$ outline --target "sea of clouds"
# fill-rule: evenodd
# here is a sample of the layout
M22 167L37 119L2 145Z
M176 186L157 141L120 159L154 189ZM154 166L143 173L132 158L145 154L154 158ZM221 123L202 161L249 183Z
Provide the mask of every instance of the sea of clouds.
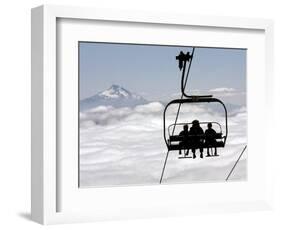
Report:
M140 184L159 184L159 181L167 150L163 137L163 115L164 105L159 102L152 102L147 104L137 106L133 108L126 107L120 108L115 108L111 106L100 106L84 112L80 112L80 185L84 187L99 186L97 187ZM247 144L247 115L245 107L241 106L235 111L233 111L228 119L228 125L229 133L225 149L217 149L220 157L188 159L179 160L177 151L170 152L162 184L163 183L184 183L207 182L224 181L245 145ZM180 113L178 122L191 122L194 118L203 121L214 121L219 122L222 126L222 131L225 132L225 119L222 108L219 104L215 107L211 107L206 104L206 106L197 105L189 106L183 105ZM245 152L229 180L247 180L247 153ZM169 107L167 111L166 123L170 124L174 123L178 105Z

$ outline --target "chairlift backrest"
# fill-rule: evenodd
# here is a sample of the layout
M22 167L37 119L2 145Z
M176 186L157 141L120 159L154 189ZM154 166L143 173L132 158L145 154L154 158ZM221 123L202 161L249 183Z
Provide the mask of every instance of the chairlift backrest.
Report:
M167 129L168 133L169 136L173 136L172 132L173 132L174 129L174 134L179 132L175 132L176 129L177 131L177 127L180 127L180 131L182 131L184 125L188 125L190 127L192 126L192 122L188 122L186 123L182 123L170 124ZM200 126L204 129L210 122L213 126L213 129L218 133L222 133L222 128L220 123L212 121L206 121L202 122L199 122ZM214 128L215 126L217 128Z

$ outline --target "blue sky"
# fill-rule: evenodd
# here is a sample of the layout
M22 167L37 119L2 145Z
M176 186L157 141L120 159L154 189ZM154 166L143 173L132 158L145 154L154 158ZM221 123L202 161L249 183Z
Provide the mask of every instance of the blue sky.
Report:
M169 96L180 92L180 80L181 76L175 56L181 51L191 51L191 47L159 46L149 45L118 44L79 42L80 56L80 99L89 97L108 88L113 84L118 84L131 91L140 94L148 100L161 100ZM217 88L232 88L240 92L245 92L246 88L246 50L242 49L202 48L196 48L187 86L187 90L202 90L206 91Z

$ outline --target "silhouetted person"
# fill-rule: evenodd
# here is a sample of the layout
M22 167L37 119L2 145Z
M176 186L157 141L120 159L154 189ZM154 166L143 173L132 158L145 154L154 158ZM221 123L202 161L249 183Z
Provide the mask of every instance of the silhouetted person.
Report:
M209 128L207 130L206 128L205 135L205 139L206 137L205 141L207 148L207 156L210 156L209 149L208 145L209 147L214 146L215 150L215 155L217 155L216 140L216 134L217 134L215 130L212 127L212 123L208 123L207 127Z
M180 133L179 136L182 137L182 141L179 143L180 147L179 153L181 156L181 148L185 148L187 146L188 142L188 137L189 139L188 135L189 135L188 129L188 125L186 123L183 127L183 129ZM187 151L185 154L185 156L188 156L189 150L188 148Z
M200 150L200 158L203 158L203 148L202 143L203 145L203 138L204 132L202 128L201 128L198 120L194 120L192 123L192 127L190 128L189 135L190 140L192 144L193 159L194 158L196 158L196 154L195 153L197 148L201 149Z

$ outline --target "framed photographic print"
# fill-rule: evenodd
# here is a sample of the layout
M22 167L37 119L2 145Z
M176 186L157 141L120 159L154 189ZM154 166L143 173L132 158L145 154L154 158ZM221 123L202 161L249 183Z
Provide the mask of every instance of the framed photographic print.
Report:
M105 12L98 10L73 7L51 6L42 6L32 10L32 219L44 224L115 219L181 215L196 213L266 209L271 207L272 178L270 165L273 140L269 136L273 128L265 124L271 119L274 103L271 89L273 82L272 62L273 50L272 34L273 26L271 20L218 17L199 17L184 15L169 15L129 12ZM256 131L258 126L263 125L265 136Z
M226 180L239 155L247 145L246 72L246 49L234 48L190 47L155 45L82 42L78 43L79 61L79 88L80 92L79 107L79 186L84 187L148 184L171 183L179 182L184 183L222 181ZM232 176L228 180L247 180L247 156L245 152ZM164 173L163 164L168 164L166 174L163 181L160 175ZM183 96L180 87L186 81L186 89ZM165 153L173 155L165 162ZM182 61L186 68L178 68ZM187 50L187 56L181 52Z

